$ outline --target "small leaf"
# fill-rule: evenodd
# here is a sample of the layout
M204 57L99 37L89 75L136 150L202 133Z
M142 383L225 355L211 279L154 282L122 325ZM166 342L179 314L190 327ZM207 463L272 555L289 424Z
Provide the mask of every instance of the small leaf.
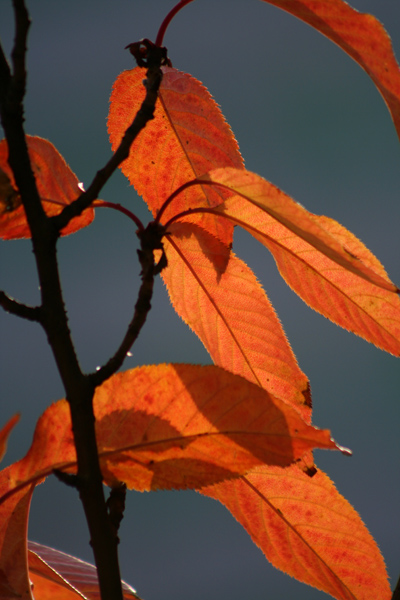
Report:
M201 490L201 493L219 500L243 526L271 563L276 567L303 582L319 589L340 600L390 600L391 594L384 562L378 547L356 511L339 493L326 475L319 470L310 478L296 466L283 469L276 467L258 467L242 478L224 482Z
M31 165L35 177L39 195L45 211L48 216L54 216L60 213L65 205L69 204L79 196L82 192L77 178L56 149L49 141L38 137L26 136ZM21 201L8 160L8 144L4 138L0 143L0 237L7 240L31 237L30 231ZM95 216L92 208L88 208L78 217L73 218L69 224L62 230L61 235L67 235L89 225Z
M81 598L89 600L101 600L96 567L73 556L35 542L28 541L29 576L33 584L33 591L37 600L77 600ZM126 583L122 582L124 600L130 600L138 597L134 589Z
M121 169L155 215L172 192L185 183L217 167L228 167L243 168L243 162L235 139L219 108L205 87L198 81L189 75L173 68L163 67L164 76L160 88L154 119L147 124L134 143L129 158L123 162ZM108 128L112 150L116 149L125 131L132 121L140 107L145 95L143 83L145 69L138 67L132 70L123 72L115 81L111 95ZM194 206L217 206L228 194L222 190L198 187L188 189L177 198L165 212L165 218ZM232 240L232 225L209 215L203 215L202 220L203 227L211 231L227 244Z
M342 0L263 0L288 12L309 24L335 43L354 59L369 75L382 95L391 113L395 126L400 138L400 69L394 54L390 38L382 25L374 16L358 12Z

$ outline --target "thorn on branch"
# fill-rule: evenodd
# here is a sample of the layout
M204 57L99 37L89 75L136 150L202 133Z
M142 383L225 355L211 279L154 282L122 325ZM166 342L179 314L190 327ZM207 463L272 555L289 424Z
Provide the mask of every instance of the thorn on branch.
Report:
M123 482L111 489L109 497L106 503L109 519L113 534L117 540L117 543L119 543L119 539L118 535L119 527L124 515L125 506L126 490L126 486Z
M79 490L79 479L77 475L64 472L58 469L54 469L53 474L63 483L69 486Z

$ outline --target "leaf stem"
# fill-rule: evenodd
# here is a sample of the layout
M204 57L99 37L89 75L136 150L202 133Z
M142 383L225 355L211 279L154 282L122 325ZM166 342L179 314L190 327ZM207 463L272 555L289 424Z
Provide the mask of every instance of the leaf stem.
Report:
M124 214L134 222L140 231L144 231L144 226L140 219L133 213L129 210L124 207L120 204L101 200L95 200L92 205L93 207L98 208L96 207L103 208L110 208L118 211Z
M156 38L155 45L159 47L163 46L163 41L166 30L169 24L175 15L184 7L194 0L180 0L176 6L169 12L163 21L161 25Z

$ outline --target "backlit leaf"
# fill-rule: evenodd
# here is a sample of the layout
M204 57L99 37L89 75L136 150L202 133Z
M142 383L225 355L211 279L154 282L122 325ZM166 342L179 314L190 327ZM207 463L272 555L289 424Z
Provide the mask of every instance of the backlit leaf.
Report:
M38 137L26 136L31 165L34 173L39 194L45 211L48 216L54 216L60 213L65 205L69 204L79 196L82 191L79 186L79 181L54 146L47 140ZM8 160L8 150L7 143L4 138L0 143L0 238L9 239L27 238L31 236L29 228L21 201ZM62 231L61 235L68 235L90 224L95 216L92 208L87 208L79 217L75 217Z
M219 108L205 87L198 81L189 75L173 68L163 67L164 76L160 88L154 119L149 122L133 144L129 158L123 162L121 169L155 215L169 195L183 184L217 167L229 167L242 168L243 162L235 139ZM145 95L144 85L145 69L138 67L132 70L123 72L115 81L111 95L108 128L112 150L116 149L125 131L132 121L140 107ZM193 206L217 206L228 194L222 190L197 187L186 190L166 211L165 218ZM231 243L232 225L209 215L203 215L202 225L226 243Z
M397 293L398 289L390 280L383 267L373 254L350 232L334 220L310 213L278 189L257 175L245 171L217 170L205 177L226 184L241 195L230 197L219 209L247 230L272 252L282 277L302 299L313 308L339 325L394 355L400 355L400 299Z
M383 559L375 542L356 511L339 493L326 475L319 470L313 477L306 476L296 465L283 469L272 467L260 467L240 479L224 482L201 490L201 492L222 502L242 525L274 566L303 582L322 590L340 600L390 600L391 593Z
M300 411L304 420L309 421L310 417L311 399L308 379L300 369L274 310L265 293L251 269L216 239L196 225L184 222L171 224L170 233L164 245L169 265L162 274L175 310L199 337L209 353L214 363L259 385L272 394L289 403Z
M139 368L114 375L95 391L94 406L99 453L104 477L109 484L121 481L138 490L196 488L225 478L239 475L260 464L288 465L302 457L304 453L315 447L333 449L339 448L331 439L328 431L316 429L306 424L295 410L259 387L216 366L176 365L160 365ZM7 473L9 489L3 500L20 488L43 478L56 469L74 471L76 460L68 404L64 399L49 407L38 421L32 446L24 459L13 465Z
M28 550L29 575L33 585L33 590L36 600L77 600L81 598L89 600L101 600L96 568L92 565L73 556L35 542L28 541ZM134 589L126 583L122 582L124 600L130 600L138 597Z
M400 69L395 57L390 38L382 25L374 16L358 12L342 0L263 0L288 12L309 24L338 45L358 63L369 75L382 95L390 111L399 136L400 138Z

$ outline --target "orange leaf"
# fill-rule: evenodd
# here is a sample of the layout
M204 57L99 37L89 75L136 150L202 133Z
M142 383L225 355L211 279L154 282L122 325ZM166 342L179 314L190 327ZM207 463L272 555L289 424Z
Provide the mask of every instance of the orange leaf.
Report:
M268 229L276 222L284 226L284 236L288 235L288 230L345 269L391 292L399 291L397 287L390 281L383 269L375 258L375 266L379 265L378 273L370 264L365 264L359 257L355 255L329 231L325 229L314 215L279 189L258 175L249 171L227 168L214 170L199 179L221 185L238 194L238 196L231 195L217 210L230 217L233 221L247 229L253 236L262 241L264 237L268 237ZM259 208L267 215L261 215L252 209L252 205ZM263 235L263 228L267 228L267 236ZM256 220L256 227L252 222Z
M304 453L315 447L330 449L339 449L326 430L319 430L306 424L295 410L250 382L215 366L177 365L161 365L138 368L114 375L96 390L94 401L96 432L103 473L107 482L113 484L117 479L138 490L165 488L195 488L246 472L251 468L264 463L285 466L302 457ZM25 458L3 471L1 476L7 480L0 502L7 502L14 493L48 475L55 469L75 471L76 461L68 404L64 399L49 407L38 421L32 445Z
M205 87L198 81L189 75L168 67L163 67L164 75L155 112L155 118L147 124L134 143L129 158L123 162L121 169L155 215L172 192L185 183L217 167L243 167L243 162L235 139L219 108ZM115 81L111 95L108 128L112 150L116 149L125 131L132 121L140 107L145 95L143 83L145 69L138 67L132 70L123 72ZM186 190L165 213L165 218L193 206L217 206L228 194L222 190L196 187ZM203 215L202 225L228 244L232 241L232 225L208 215Z
M311 399L308 379L300 369L276 314L264 291L250 268L216 239L196 225L184 222L172 224L169 228L170 234L164 244L169 266L161 273L175 310L199 337L210 354L214 363L255 383L299 410L304 420L309 421L311 412Z
M206 178L223 183L238 192L241 196L232 196L218 209L247 230L271 251L283 278L302 299L313 308L339 325L394 355L400 355L400 297L396 294L398 290L389 279L383 267L373 254L352 234L337 222L324 216L313 215L274 186L257 175L242 170L222 169L210 173Z
M81 194L78 180L56 148L47 140L38 137L26 136L31 165L34 173L39 194L45 211L48 216L54 216L60 213L65 205L69 204ZM0 143L0 237L7 240L31 237L30 231L21 201L8 160L8 150L7 143L4 138ZM62 231L60 235L68 235L90 224L95 216L92 208L87 208L79 217L75 217Z
M339 493L326 475L320 470L311 478L294 465L284 469L276 467L263 467L257 468L242 478L203 488L200 492L221 501L243 526L271 563L276 567L305 583L322 590L340 600L390 600L391 593L383 559L375 542L356 511Z
M351 7L343 0L263 0L286 11L306 22L334 42L353 58L369 75L382 95L391 113L395 126L400 138L400 70L394 54L390 38L381 23L373 15L360 13Z
M29 575L33 585L33 591L37 600L77 600L81 598L89 600L100 600L100 594L96 568L92 565L77 558L44 545L33 542L28 542ZM130 600L138 597L134 589L126 583L122 582L124 600Z

